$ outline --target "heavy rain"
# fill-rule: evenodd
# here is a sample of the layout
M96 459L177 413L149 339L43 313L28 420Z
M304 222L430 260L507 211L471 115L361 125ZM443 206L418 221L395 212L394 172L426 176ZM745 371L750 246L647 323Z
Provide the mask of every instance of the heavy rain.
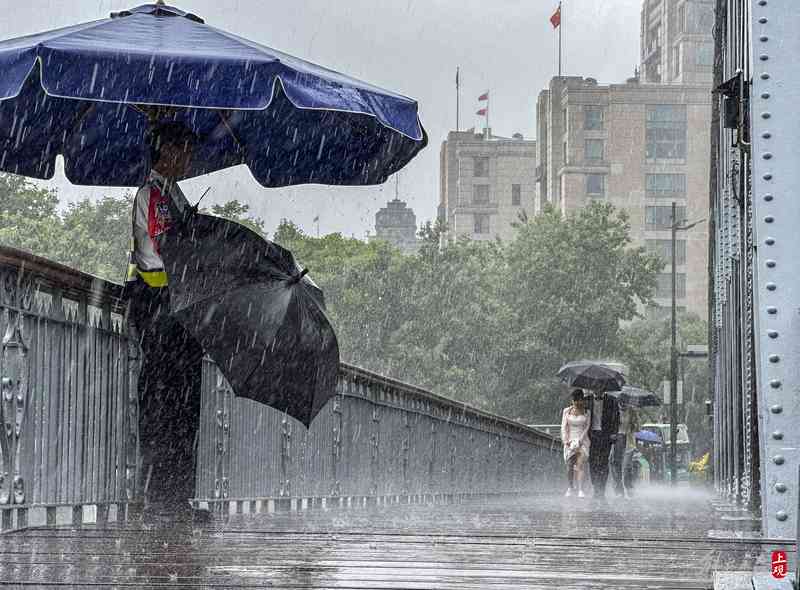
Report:
M800 481L797 429L800 353L793 254L800 247L799 208L791 194L800 181L795 111L800 10L787 0L503 0L498 2L189 0L140 4L119 0L0 0L0 578L0 587L367 589L668 589L765 590L797 588Z

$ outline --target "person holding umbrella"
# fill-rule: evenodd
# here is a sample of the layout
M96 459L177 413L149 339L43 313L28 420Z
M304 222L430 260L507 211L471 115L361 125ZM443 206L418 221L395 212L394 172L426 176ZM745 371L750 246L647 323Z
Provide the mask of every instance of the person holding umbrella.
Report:
M604 498L609 471L609 459L612 443L618 435L620 418L618 402L613 396L607 395L604 388L597 388L589 400L590 421L591 425L589 430L590 448L589 463L591 480L594 490L594 498L599 499Z
M176 180L184 175L191 161L196 137L187 126L179 122L168 122L154 127L151 136L151 171L135 196L132 217L132 243L125 294L129 302L129 329L141 346L140 376L138 382L140 404L139 428L144 482L142 488L147 515L185 516L191 509L188 500L193 494L194 442L199 423L199 392L203 348L170 313L170 297L167 274L160 253L159 238L192 210Z
M575 361L566 364L559 369L557 376L568 385L590 390L594 392L587 400L590 423L589 433L590 447L589 460L590 472L595 498L604 498L609 468L609 458L612 441L617 436L619 427L619 407L616 399L605 393L609 391L618 391L625 385L625 379L621 371L614 368L608 363L593 361Z

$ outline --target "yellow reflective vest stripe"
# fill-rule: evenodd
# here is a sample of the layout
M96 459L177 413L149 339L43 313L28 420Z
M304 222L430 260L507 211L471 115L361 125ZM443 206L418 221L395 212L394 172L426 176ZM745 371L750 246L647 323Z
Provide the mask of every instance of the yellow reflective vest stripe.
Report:
M167 274L164 270L150 271L141 271L136 265L132 263L128 265L127 280L130 281L136 280L137 277L141 277L146 284L151 287L164 287L168 285L168 279Z

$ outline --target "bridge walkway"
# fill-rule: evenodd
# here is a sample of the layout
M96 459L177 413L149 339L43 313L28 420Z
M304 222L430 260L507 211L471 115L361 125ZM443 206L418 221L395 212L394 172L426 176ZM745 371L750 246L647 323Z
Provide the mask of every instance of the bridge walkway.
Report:
M650 489L631 502L566 499L552 495L494 499L449 505L408 505L235 516L200 528L191 525L63 528L36 529L0 536L0 586L52 588L238 588L375 590L380 589L428 590L516 589L712 589L714 570L763 570L772 544L715 533L710 497L700 492Z

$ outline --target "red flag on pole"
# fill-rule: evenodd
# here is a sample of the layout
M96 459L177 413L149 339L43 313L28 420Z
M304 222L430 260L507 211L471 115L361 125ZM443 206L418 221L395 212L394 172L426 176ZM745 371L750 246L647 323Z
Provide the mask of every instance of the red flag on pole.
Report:
M559 6L549 19L554 29L559 27L561 22L561 6Z
M478 97L478 101L487 101L489 97L489 91L486 92Z
M480 108L476 113L477 115L484 116L487 114L488 109L486 108Z

